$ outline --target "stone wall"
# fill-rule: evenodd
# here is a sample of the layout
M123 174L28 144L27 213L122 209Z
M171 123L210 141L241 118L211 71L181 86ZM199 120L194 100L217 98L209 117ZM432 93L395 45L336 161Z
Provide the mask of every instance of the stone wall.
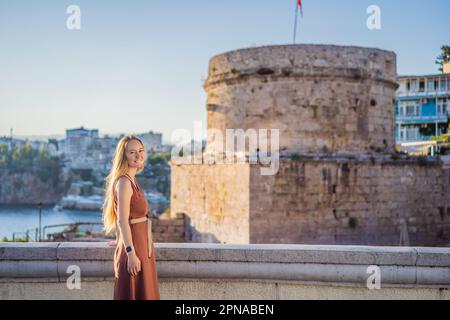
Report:
M189 218L183 213L177 213L173 218L169 219L152 219L152 235L155 242L171 242L175 243L182 242L189 242L191 237L189 230Z
M396 57L394 53L377 49L354 47L319 45L291 45L287 46L272 46L237 50L214 57L210 60L208 80L204 83L207 94L208 129L220 129L223 133L227 129L280 129L280 151L304 152L322 150L345 152L369 151L390 152L394 150L395 143L394 134L395 115L396 65Z
M450 169L442 169L442 163L438 160L407 158L387 158L356 159L325 157L309 158L305 157L297 160L281 159L278 173L273 176L260 175L260 165L240 164L238 176L234 165L184 165L172 166L174 178L181 178L185 183L173 183L172 211L186 213L196 231L204 234L192 238L194 242L251 243L333 244L450 246L450 194L449 189Z
M272 245L244 245L183 243L155 243L155 254L157 261L158 282L162 300L200 300L205 299L226 300L247 299L252 300L337 299L450 299L450 248L400 248L344 246ZM38 243L28 244L0 243L0 299L112 299L114 280L113 262L114 248L104 243ZM375 272L368 272L369 268L379 267L380 289L368 288L367 281ZM79 288L68 288L67 283L74 285L73 277L74 267L78 267L81 282Z
M190 230L193 242L220 242L249 243L249 169L248 164L203 165L172 165L171 214L186 213L190 220Z
M450 215L449 170L443 170L438 160L398 159L388 159L356 160L328 158L317 159L281 160L278 174L274 176L262 176L257 165L252 166L250 177L250 243L286 243L384 245L450 246Z
M245 163L224 164L205 162L201 164L172 165L172 190L171 207L173 211L187 213L197 231L208 235L195 237L194 242L345 244L443 246L450 244L450 187L449 171L439 159L405 157L395 152L395 123L396 53L371 48L319 45L288 45L244 49L222 54L211 59L208 78L205 83L207 93L208 129L218 129L225 135L226 129L279 129L281 162L278 173L271 176L261 175L261 165ZM221 153L212 146L216 140L215 132L208 132L206 154L220 160ZM255 150L248 149L247 157L253 155ZM279 150L270 150L274 155Z

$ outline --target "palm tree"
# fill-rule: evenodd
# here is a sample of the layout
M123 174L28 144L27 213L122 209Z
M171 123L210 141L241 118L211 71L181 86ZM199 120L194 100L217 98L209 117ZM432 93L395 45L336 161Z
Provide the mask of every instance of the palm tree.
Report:
M443 72L443 67L445 62L446 63L450 61L450 46L446 45L445 45L441 47L441 55L438 56L436 61L435 63L439 65L439 71Z

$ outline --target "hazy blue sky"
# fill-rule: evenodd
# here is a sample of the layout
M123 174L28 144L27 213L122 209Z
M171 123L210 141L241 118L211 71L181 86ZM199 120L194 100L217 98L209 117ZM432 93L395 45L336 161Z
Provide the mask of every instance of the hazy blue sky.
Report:
M206 121L205 98L202 84L207 75L208 61L214 55L239 48L272 44L292 44L295 0L147 0L143 1L57 0L0 0L0 135L7 135L11 126L17 135L63 134L65 129L83 125L88 128L97 128L103 133L158 131L163 133L166 142L175 128L184 128L193 131L193 121L198 120ZM304 18L300 21L297 43L343 44L376 47L396 51L399 74L437 73L437 66L433 63L443 44L450 44L450 0L421 0L304 0ZM381 7L382 31L369 31L366 26L366 8L373 3ZM66 28L66 9L71 3L81 7L81 30L71 31Z

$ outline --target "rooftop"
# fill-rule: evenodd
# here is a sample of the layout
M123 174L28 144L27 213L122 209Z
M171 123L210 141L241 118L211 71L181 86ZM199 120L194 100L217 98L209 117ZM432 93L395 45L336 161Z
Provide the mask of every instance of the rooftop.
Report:
M448 73L441 73L439 74L418 75L399 75L398 78L399 80L413 78L428 78L445 77L450 77L450 74Z

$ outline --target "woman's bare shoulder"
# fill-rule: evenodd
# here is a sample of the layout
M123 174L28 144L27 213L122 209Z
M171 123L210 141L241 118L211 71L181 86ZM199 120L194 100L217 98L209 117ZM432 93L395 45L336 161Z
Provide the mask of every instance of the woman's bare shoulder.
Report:
M116 191L118 192L123 191L127 191L132 193L132 187L131 182L127 177L123 176L122 176L117 179L116 187Z

